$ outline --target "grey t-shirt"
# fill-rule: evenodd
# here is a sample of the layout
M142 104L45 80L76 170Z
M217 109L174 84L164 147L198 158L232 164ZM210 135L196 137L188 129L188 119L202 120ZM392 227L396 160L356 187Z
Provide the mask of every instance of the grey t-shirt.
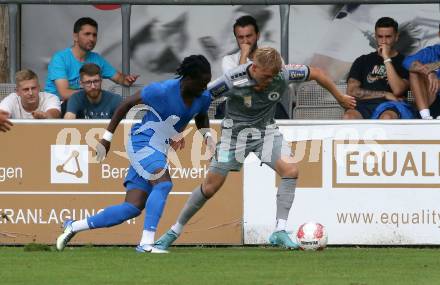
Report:
M263 91L258 92L253 88L257 83L250 75L248 70L252 62L239 66L227 72L221 77L209 84L208 88L214 100L219 97L224 96L228 99L226 104L225 115L225 119L223 122L223 127L232 128L235 135L245 128L256 128L262 130L266 129L267 126L275 123L274 119L276 106L276 103L280 101L289 84L307 81L309 77L309 67L305 65L284 65L279 73L273 79L272 83Z
M67 104L67 108L66 112L69 112L75 114L77 119L111 119L117 107L121 104L122 100L121 96L104 90L102 90L101 96L101 100L97 103L91 103L88 99L86 94L84 90L82 90L72 95Z

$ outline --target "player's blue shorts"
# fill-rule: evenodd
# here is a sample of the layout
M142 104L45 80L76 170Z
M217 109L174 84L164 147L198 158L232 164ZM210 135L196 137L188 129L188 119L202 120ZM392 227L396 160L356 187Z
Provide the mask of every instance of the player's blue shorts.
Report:
M417 112L415 108L411 105L405 101L388 101L383 98L375 98L377 99L362 100L357 103L356 110L359 111L364 119L379 119L382 113L388 110L394 111L398 115L399 119L414 119L418 117Z
M415 108L408 103L404 101L390 101L382 103L376 107L372 115L371 114L371 119L379 119L382 113L383 113L388 110L394 111L399 117L399 119L413 119L417 118L417 112Z
M141 148L139 143L133 143L133 147L136 154L140 154L140 156L134 156L129 154L131 164L128 172L124 182L124 187L125 185L127 191L137 189L150 193L152 186L148 181L155 178L151 175L157 171L161 169L168 169L167 158L165 154L152 148L148 146L148 144L143 143Z

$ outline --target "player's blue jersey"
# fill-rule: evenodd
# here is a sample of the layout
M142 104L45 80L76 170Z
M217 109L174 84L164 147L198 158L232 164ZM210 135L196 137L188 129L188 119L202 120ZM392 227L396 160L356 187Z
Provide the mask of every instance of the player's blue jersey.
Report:
M153 144L153 140L161 145L150 145L156 149L164 150L163 146L168 144L168 139L183 131L189 122L198 114L202 114L208 111L211 101L210 93L206 91L201 94L201 96L195 98L191 106L186 106L181 95L181 79L179 78L150 84L143 88L141 95L142 100L149 110L144 116L141 123L135 124L132 129L132 142L148 142Z

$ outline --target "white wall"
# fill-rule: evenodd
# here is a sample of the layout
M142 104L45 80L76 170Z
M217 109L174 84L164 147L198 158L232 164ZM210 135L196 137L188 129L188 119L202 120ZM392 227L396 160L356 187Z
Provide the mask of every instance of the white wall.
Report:
M314 188L297 188L296 197L289 217L288 228L294 235L301 224L308 221L318 221L328 228L329 244L440 244L439 228L440 224L440 181L439 177L440 149L440 125L436 122L415 121L395 122L363 123L335 122L322 124L315 122L311 125L289 123L281 128L289 141L307 140L307 132L310 139L322 140L322 174L323 180L322 187ZM250 157L244 167L244 231L246 244L264 244L275 227L275 174L268 167L262 167ZM355 185L350 186L342 185L345 179L333 181L333 176L343 177L348 167L346 156L339 152L333 153L333 141L342 139L351 140L350 144L343 144L346 149L361 150L366 147L358 144L358 140L366 139L370 140L375 139L376 145L369 145L371 151L378 153L382 151L389 153L393 151L392 147L398 140L399 148L395 148L400 154L397 160L398 171L386 179L382 179L383 172L379 171L380 177L362 175L357 179L352 177ZM414 163L404 161L402 153L411 154ZM360 222L350 221L349 214L360 216ZM333 166L333 159L337 159L337 170ZM348 217L345 223L341 220L342 214ZM352 173L357 165L350 165ZM422 159L422 153L427 153L426 159ZM390 170L391 160L386 165ZM373 218L368 223L368 214ZM371 169L371 160L367 166ZM406 171L401 172L406 164Z

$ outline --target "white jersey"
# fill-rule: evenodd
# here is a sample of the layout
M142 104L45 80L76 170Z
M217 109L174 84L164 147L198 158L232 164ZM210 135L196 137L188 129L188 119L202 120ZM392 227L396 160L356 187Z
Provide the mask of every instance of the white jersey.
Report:
M11 93L0 102L0 109L10 113L10 119L34 119L31 113L24 110L22 105L21 98L15 93ZM56 95L44 92L39 92L39 105L35 111L39 111L46 112L51 109L56 109L61 111L61 103Z
M221 77L209 84L208 88L214 100L219 97L224 96L228 98L226 105L225 115L225 119L231 119L233 123L232 128L238 132L242 129L250 127L264 129L268 126L275 123L274 117L275 113L276 103L280 101L290 83L295 83L308 81L310 72L309 67L305 65L284 65L279 73L273 79L272 83L264 90L260 92L255 91L254 87L257 83L250 75L248 69L251 63L247 63L231 70L227 72Z
M241 51L239 49L239 51L233 54L224 56L222 60L222 70L223 74L239 66L240 65L239 63L241 55ZM246 58L246 63L249 63L251 60L248 58ZM285 64L283 59L282 58L282 62L283 66Z
M240 57L241 55L241 51L237 51L239 52L233 54L224 56L222 60L222 70L223 74L229 71L230 70L235 68L239 66ZM250 60L251 59L247 58L246 62L249 62Z

